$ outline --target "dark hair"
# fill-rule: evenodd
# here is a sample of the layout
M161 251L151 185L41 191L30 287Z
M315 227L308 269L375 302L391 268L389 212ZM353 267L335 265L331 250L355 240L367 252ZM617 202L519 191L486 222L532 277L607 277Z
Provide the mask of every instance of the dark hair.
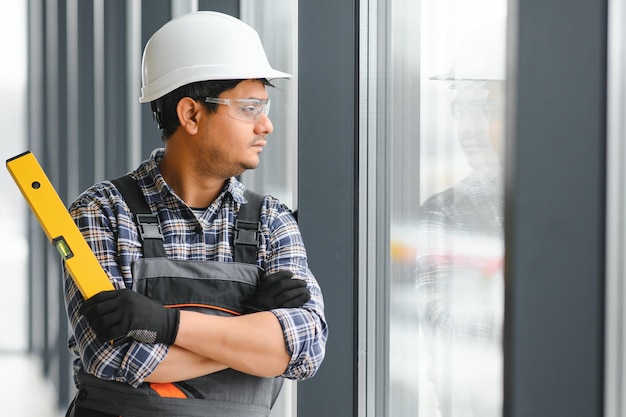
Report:
M217 97L225 91L235 88L243 79L235 80L215 80L195 82L180 87L174 90L162 97L151 102L151 107L154 117L162 131L162 139L167 140L175 131L180 125L176 109L177 104L182 98L189 97L196 101L202 102L209 113L216 112L218 104L205 102L205 97ZM267 86L273 86L267 79L259 79Z

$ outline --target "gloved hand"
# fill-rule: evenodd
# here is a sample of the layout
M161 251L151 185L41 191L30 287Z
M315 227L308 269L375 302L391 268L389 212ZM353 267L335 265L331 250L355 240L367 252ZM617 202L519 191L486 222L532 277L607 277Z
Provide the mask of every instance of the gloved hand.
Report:
M261 277L255 292L243 302L244 309L244 313L263 311L279 308L293 308L300 307L305 303L310 300L310 292L306 285L306 281L299 279L293 279L293 273L287 270L283 270L275 273L265 274Z
M141 342L150 344L157 343L173 344L177 335L180 316L180 310L173 308L167 308L143 295L128 289L123 290L103 291L86 300L78 311L85 316L98 337L102 341L111 341L124 337L131 337Z

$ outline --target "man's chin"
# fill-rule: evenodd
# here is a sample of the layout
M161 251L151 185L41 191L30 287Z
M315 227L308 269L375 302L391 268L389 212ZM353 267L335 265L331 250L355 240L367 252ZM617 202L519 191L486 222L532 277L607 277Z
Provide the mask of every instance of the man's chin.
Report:
M256 169L259 165L260 164L260 160L258 159L255 161L250 161L246 162L243 166L244 170L251 170Z

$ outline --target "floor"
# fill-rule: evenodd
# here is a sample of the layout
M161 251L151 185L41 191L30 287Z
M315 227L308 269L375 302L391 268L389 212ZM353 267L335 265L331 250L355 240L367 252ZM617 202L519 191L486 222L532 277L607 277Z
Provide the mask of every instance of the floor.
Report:
M40 370L40 364L38 360L26 354L16 353L0 353L0 368L4 377L0 381L0 415L16 417L63 417L65 413L56 407L56 391L50 382L43 379Z

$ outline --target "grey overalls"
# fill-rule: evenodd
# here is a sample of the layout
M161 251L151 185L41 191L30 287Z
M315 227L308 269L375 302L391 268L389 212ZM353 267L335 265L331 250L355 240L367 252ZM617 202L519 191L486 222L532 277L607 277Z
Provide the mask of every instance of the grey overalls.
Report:
M228 316L242 314L242 298L253 293L262 269L256 266L258 220L263 197L257 194L246 192L248 203L241 206L235 232L235 262L230 263L207 261L179 261L167 259L163 245L157 216L152 214L136 182L128 175L112 181L120 191L136 218L143 243L144 258L134 262L132 270L135 290L167 306L196 310L204 313ZM78 406L125 417L267 417L282 386L283 378L260 378L229 369L190 380L168 384L156 384L144 383L137 388L118 382L101 380L82 371L78 374L79 388L75 401Z

